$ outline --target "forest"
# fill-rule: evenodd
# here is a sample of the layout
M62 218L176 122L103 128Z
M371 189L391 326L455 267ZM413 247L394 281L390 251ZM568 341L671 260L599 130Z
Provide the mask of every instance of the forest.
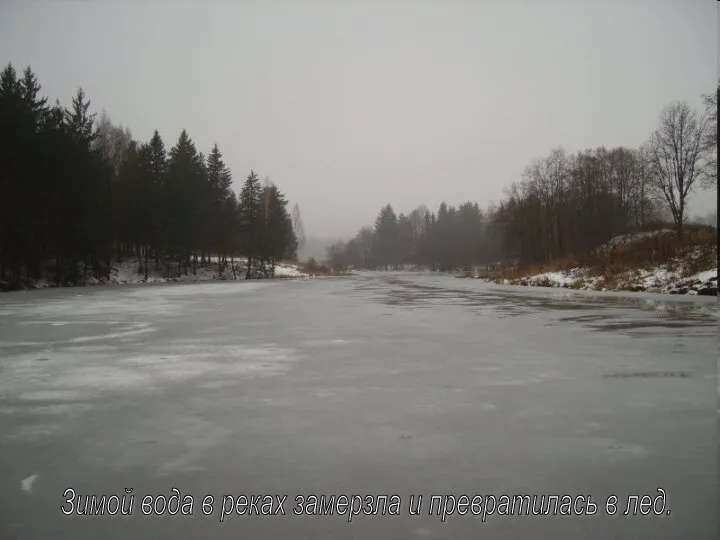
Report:
M390 203L381 209L373 226L363 227L351 241L335 243L328 250L328 260L336 268L386 269L406 265L417 265L438 270L446 270L483 266L490 270L521 267L584 254L604 244L615 236L671 225L682 240L688 221L688 198L698 187L717 188L717 106L720 87L703 98L705 110L695 111L686 102L674 102L661 111L658 128L638 148L616 147L591 149L570 154L559 146L526 167L520 180L509 187L503 200L482 210L475 202L467 202L456 207L443 202L434 213L425 206L397 215Z
M245 277L270 276L277 261L296 259L298 244L304 236L298 206L288 213L288 202L277 186L250 171L237 195L232 188L232 175L217 144L203 154L184 129L169 150L157 129L145 143L135 140L128 128L113 123L107 114L90 113L90 100L80 87L67 108L42 96L40 82L29 66L20 74L8 63L0 77L0 288L20 288L42 277L57 285L81 284L89 278L108 279L114 261L132 257L145 277L151 266L169 276L191 273L211 259L223 267L238 257L245 259ZM381 209L373 226L363 227L353 239L329 247L327 261L335 268L383 269L413 264L440 270L474 267L516 267L589 252L615 236L671 223L681 239L688 219L687 199L698 187L717 187L717 103L719 88L704 97L704 110L698 112L684 102L674 102L661 111L658 128L638 148L604 147L569 153L559 146L526 167L520 180L509 187L503 200L482 209L475 201L453 206L443 202L435 212L423 206L398 216L390 204Z
M82 284L87 278L108 279L113 261L132 256L140 261L138 270L147 274L149 266L164 270L166 276L190 273L212 257L221 267L240 254L247 259L245 278L256 276L255 268L271 276L277 260L296 258L297 240L284 195L273 182L262 182L253 170L247 177L239 194L232 191L232 175L217 144L205 154L198 149L184 129L169 151L157 129L146 143L135 140L129 130L113 123L107 114L90 114L90 101L80 87L67 108L42 96L40 82L29 66L20 75L10 63L0 75L0 286L16 289L42 277L58 285Z

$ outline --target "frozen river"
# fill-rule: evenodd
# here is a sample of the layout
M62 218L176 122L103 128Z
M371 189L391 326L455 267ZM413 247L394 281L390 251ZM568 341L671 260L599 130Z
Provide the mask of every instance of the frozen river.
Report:
M346 279L50 290L0 295L0 539L66 538L75 540L340 538L647 539L712 539L718 535L717 298L577 293L565 290L505 288L443 276L399 274L368 274ZM485 515L428 515L431 495L480 496L487 514L486 495L520 494L590 496L597 505L596 515ZM397 495L399 515L295 515L296 496ZM132 487L135 498L132 515L78 516L62 494L70 487L81 495L120 495ZM142 515L142 499L146 494L171 496L173 487L194 499L193 515ZM234 501L241 495L287 495L284 515L237 515ZM659 487L668 494L662 515L623 515L629 494L657 496ZM410 495L423 495L420 515L409 515ZM215 497L212 515L203 516L202 501L208 493ZM607 516L605 502L610 495L617 495L617 515ZM223 499L232 514L220 518Z

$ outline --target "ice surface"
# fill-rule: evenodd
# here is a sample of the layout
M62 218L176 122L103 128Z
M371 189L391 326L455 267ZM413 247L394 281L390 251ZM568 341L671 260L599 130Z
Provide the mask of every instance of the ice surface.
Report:
M3 294L0 304L0 538L261 538L472 538L482 529L483 537L502 539L529 538L714 538L717 503L717 299L509 287L416 273L360 273L349 279L269 282L230 282L49 290ZM169 493L173 486L196 497L196 513L205 494L279 493L293 500L296 494L400 494L404 501L401 516L314 517L263 517L233 516L220 525L218 516L185 518L69 519L59 511L64 490L71 486L85 494L112 494L133 486L137 505L145 493ZM502 517L452 516L443 524L438 516L407 516L409 494L471 494L506 493L591 494L599 507L608 495L656 494L657 486L667 490L671 516L605 517ZM42 478L22 497L18 489L31 473Z

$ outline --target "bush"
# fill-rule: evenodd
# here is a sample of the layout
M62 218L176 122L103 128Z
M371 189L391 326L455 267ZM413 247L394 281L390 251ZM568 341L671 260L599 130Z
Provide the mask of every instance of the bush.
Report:
M331 268L324 264L318 263L315 259L311 257L304 263L300 264L300 270L306 273L314 276L329 275L334 275L335 273Z

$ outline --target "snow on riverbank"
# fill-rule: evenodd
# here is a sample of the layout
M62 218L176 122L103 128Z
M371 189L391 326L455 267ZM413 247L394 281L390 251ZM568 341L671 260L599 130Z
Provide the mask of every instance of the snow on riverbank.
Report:
M548 272L512 280L504 279L502 284L511 285L533 286L563 288L571 288L581 290L613 290L640 291L669 294L712 295L716 295L718 291L718 285L717 268L697 273L693 275L683 277L681 272L661 267L650 270L633 270L614 276L614 283L610 283L602 276L592 275L588 270L577 268L565 271Z
M121 261L114 261L111 266L110 281L99 280L91 277L85 281L85 285L96 286L107 285L154 283L198 282L244 280L247 269L247 259L241 259L235 260L233 266L229 262L221 271L217 257L205 265L198 264L194 274L191 265L188 270L188 275L178 275L177 263L171 263L169 278L165 265L161 264L159 270L155 270L155 264L151 260L146 280L139 259L134 258ZM309 275L301 271L297 265L290 263L282 263L275 266L274 278L291 279L309 279ZM46 288L54 286L45 279L34 282L33 288ZM253 267L253 278L261 279L264 277L259 267Z
M275 267L275 278L301 278L308 277L308 274L304 273L297 268L297 266L291 265L279 265Z
M670 229L659 229L652 231L647 231L630 233L613 237L608 243L598 248L598 252L604 252L622 246L635 243L641 240L661 236L671 236L677 233Z
M718 290L716 240L708 231L696 230L688 244L679 243L674 239L675 231L668 229L662 229L616 236L581 263L576 261L577 267L567 269L569 261L554 261L536 270L544 269L553 270L541 273L532 273L532 268L525 271L531 275L506 279L496 278L493 282L511 285L569 288L581 290L650 292L664 294L717 295ZM509 276L520 276L523 271L516 271Z
M140 261L136 259L130 259L113 264L110 278L110 284L145 283L187 282L219 281L245 279L247 268L247 259L236 260L233 264L228 263L222 270L218 262L214 261L206 265L198 264L194 274L191 266L188 270L188 275L177 275L177 264L171 266L171 277L167 277L166 271L162 264L159 271L155 271L155 266L152 262L149 266L147 280L145 278L144 272L140 272ZM307 278L309 275L299 270L296 264L289 263L282 263L275 266L274 277L279 278ZM253 267L253 278L263 278L260 269Z

